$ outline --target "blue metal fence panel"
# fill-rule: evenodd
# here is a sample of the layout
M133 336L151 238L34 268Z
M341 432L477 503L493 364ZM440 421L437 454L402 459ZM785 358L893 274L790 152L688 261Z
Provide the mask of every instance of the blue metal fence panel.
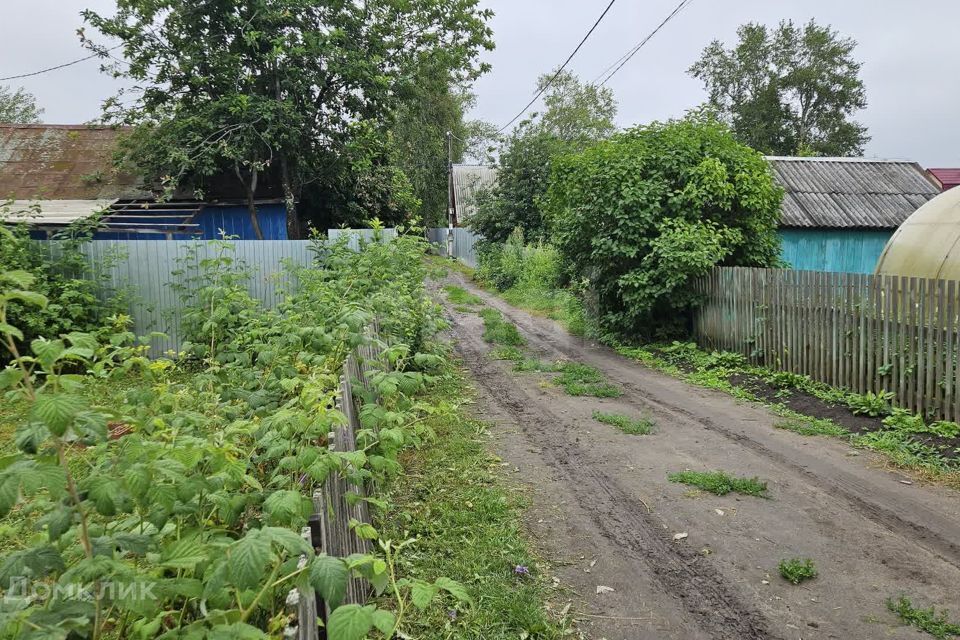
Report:
M781 229L778 231L782 242L782 257L793 269L802 270L872 274L883 249L893 233L893 229Z
M252 240L256 238L247 206L208 206L195 218L195 223L200 225L203 238L209 239L220 238L220 229L230 236L236 236L242 240ZM261 204L257 206L258 221L263 235L264 240L287 240L286 211L285 205L281 203Z

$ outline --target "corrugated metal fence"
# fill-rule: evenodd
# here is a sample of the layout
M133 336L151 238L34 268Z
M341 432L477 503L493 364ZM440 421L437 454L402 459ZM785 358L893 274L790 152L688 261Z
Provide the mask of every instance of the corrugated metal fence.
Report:
M858 393L892 391L896 405L937 419L956 420L960 417L960 366L956 363L960 348L960 284L954 281L888 276L730 267L716 269L696 284L705 301L695 315L695 335L702 346L742 353L754 363L785 371L809 375L812 379Z
M473 268L477 268L477 257L475 249L475 243L482 238L468 229L457 227L453 229L453 256ZM428 240L438 246L441 255L447 256L447 246L448 228L429 228L428 233Z
M172 285L184 282L183 277L174 275L173 271L197 269L201 260L213 258L217 249L208 242L188 240L157 241L141 240L97 240L86 245L85 252L92 271L100 275L110 288L127 293L130 297L130 311L137 336L159 331L166 334L167 338L154 338L151 342L151 355L155 357L181 346L180 313L183 304ZM231 241L233 259L250 269L252 276L248 283L249 294L269 308L274 308L283 300L285 288L291 284L291 274L286 264L306 266L312 261L309 241L251 241ZM51 251L56 251L56 242L48 244Z

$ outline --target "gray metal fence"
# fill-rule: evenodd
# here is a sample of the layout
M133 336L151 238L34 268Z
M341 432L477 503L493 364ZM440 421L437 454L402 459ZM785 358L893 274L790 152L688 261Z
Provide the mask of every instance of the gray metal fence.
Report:
M151 339L151 356L155 357L180 348L182 341L180 331L182 303L173 285L184 282L184 276L175 276L173 271L195 269L202 260L214 257L217 249L208 243L190 240L159 241L143 240L101 240L90 242L84 250L91 268L110 288L129 295L134 332L141 336L157 331L167 335ZM308 241L241 241L230 241L232 258L246 266L252 275L248 283L248 293L268 308L275 308L283 299L293 277L288 265L309 265L312 259ZM56 244L50 243L50 251L56 251Z
M348 246L355 251L359 251L361 241L368 243L373 242L376 232L372 229L328 229L328 237L330 241L335 241L344 236L349 237ZM387 242L396 237L396 228L384 228L380 232L381 241Z
M468 229L457 227L453 229L453 256L473 268L477 268L477 258L475 248L476 242L482 238ZM428 233L428 240L439 247L440 254L447 257L448 239L448 228L429 228Z

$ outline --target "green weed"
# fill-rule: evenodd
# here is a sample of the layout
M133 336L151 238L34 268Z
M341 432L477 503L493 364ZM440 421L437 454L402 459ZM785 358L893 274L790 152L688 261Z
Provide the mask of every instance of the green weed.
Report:
M722 496L732 492L761 497L767 497L767 483L755 478L741 478L732 476L722 471L706 472L684 471L667 475L670 481L694 486L704 491Z
M490 357L495 360L502 360L519 362L523 361L525 357L523 351L519 348L515 346L500 346L493 349L488 353Z
M945 610L938 613L934 607L927 609L921 609L915 608L910 600L904 596L900 596L898 600L888 599L887 603L888 609L906 623L919 629L939 639L945 639L951 637L960 637L960 624L950 622L948 618L949 613Z
M623 394L620 389L606 381L598 369L581 363L567 362L556 369L562 373L555 381L569 396L618 397Z
M894 396L894 393L882 391L878 393L869 392L863 395L857 394L849 394L847 401L847 405L855 415L865 414L871 417L876 417L887 415L891 412L891 408L890 403Z
M537 570L537 562L523 533L521 511L524 506L518 493L507 489L491 471L496 465L477 433L482 431L483 424L469 419L448 406L427 419L437 436L429 446L416 450L404 464L409 472L396 478L388 495L389 506L378 524L383 536L394 539L418 538L414 548L415 564L406 568L424 579L447 576L471 585L471 594L482 606L459 608L452 614L445 608L414 609L408 614L406 634L425 640L445 640L451 637L480 640L513 640L519 637L559 640L563 632L544 614L547 589ZM463 380L455 379L443 385L431 400L442 409L447 400L465 395Z
M519 346L526 343L515 326L504 318L500 312L493 309L483 309L480 314L484 321L485 329L483 335L483 339L489 342L500 345L509 346Z
M464 288L454 285L447 285L443 287L450 302L460 305L479 305L483 304L483 300L479 297L470 293Z
M812 560L807 558L794 558L781 560L778 567L780 575L786 580L792 584L797 585L806 580L812 579L817 577L818 573Z
M558 371L558 366L556 363L544 361L534 358L525 358L524 360L518 361L514 368L515 371L526 372L531 372L548 373Z
M776 428L791 431L805 436L820 435L833 436L837 437L849 435L849 431L829 420L803 417L798 417L794 418L789 418L778 422L773 425Z
M649 435L652 431L653 423L650 419L646 418L635 419L621 414L606 413L598 411L593 411L593 418L599 422L613 426L625 433L631 435Z

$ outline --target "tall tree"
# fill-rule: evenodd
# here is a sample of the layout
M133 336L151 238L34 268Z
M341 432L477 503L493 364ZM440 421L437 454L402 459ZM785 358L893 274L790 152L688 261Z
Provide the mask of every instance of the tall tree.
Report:
M106 119L138 125L139 130L127 147L131 159L151 178L164 181L169 191L188 185L195 187L224 172L232 173L245 189L253 218L257 218L252 196L265 175L280 183L288 208L288 232L292 238L301 234L296 205L305 185L335 181L343 176L340 157L358 131L379 130L397 104L397 99L427 61L445 67L456 81L470 81L486 68L476 60L480 49L493 47L486 21L492 13L477 8L478 0L384 0L317 2L306 0L117 0L117 13L108 17L87 9L84 20L105 35L121 40L125 64L107 68L113 75L133 80L140 88L129 101L120 96L107 104Z
M808 155L845 156L862 155L864 146L870 139L864 126L853 119L853 114L867 106L865 88L859 77L861 64L854 59L855 41L812 21L801 27L790 21L782 21L776 29L753 23L743 25L738 29L739 43L729 50L719 41L712 41L689 71L692 76L703 81L709 96L708 103L732 128L738 140L764 153L779 155Z
M477 214L468 221L468 225L490 241L503 243L515 228L522 228L527 238L536 239L547 234L539 201L546 192L553 161L561 155L579 152L614 133L616 129L614 122L617 107L611 90L582 82L571 72L561 72L544 94L545 111L521 122L502 144L497 165L498 173L497 185L487 193L481 195ZM554 74L548 74L538 79L537 90L542 89Z
M38 123L44 110L36 105L35 96L25 91L22 87L15 90L8 86L0 86L0 123Z

